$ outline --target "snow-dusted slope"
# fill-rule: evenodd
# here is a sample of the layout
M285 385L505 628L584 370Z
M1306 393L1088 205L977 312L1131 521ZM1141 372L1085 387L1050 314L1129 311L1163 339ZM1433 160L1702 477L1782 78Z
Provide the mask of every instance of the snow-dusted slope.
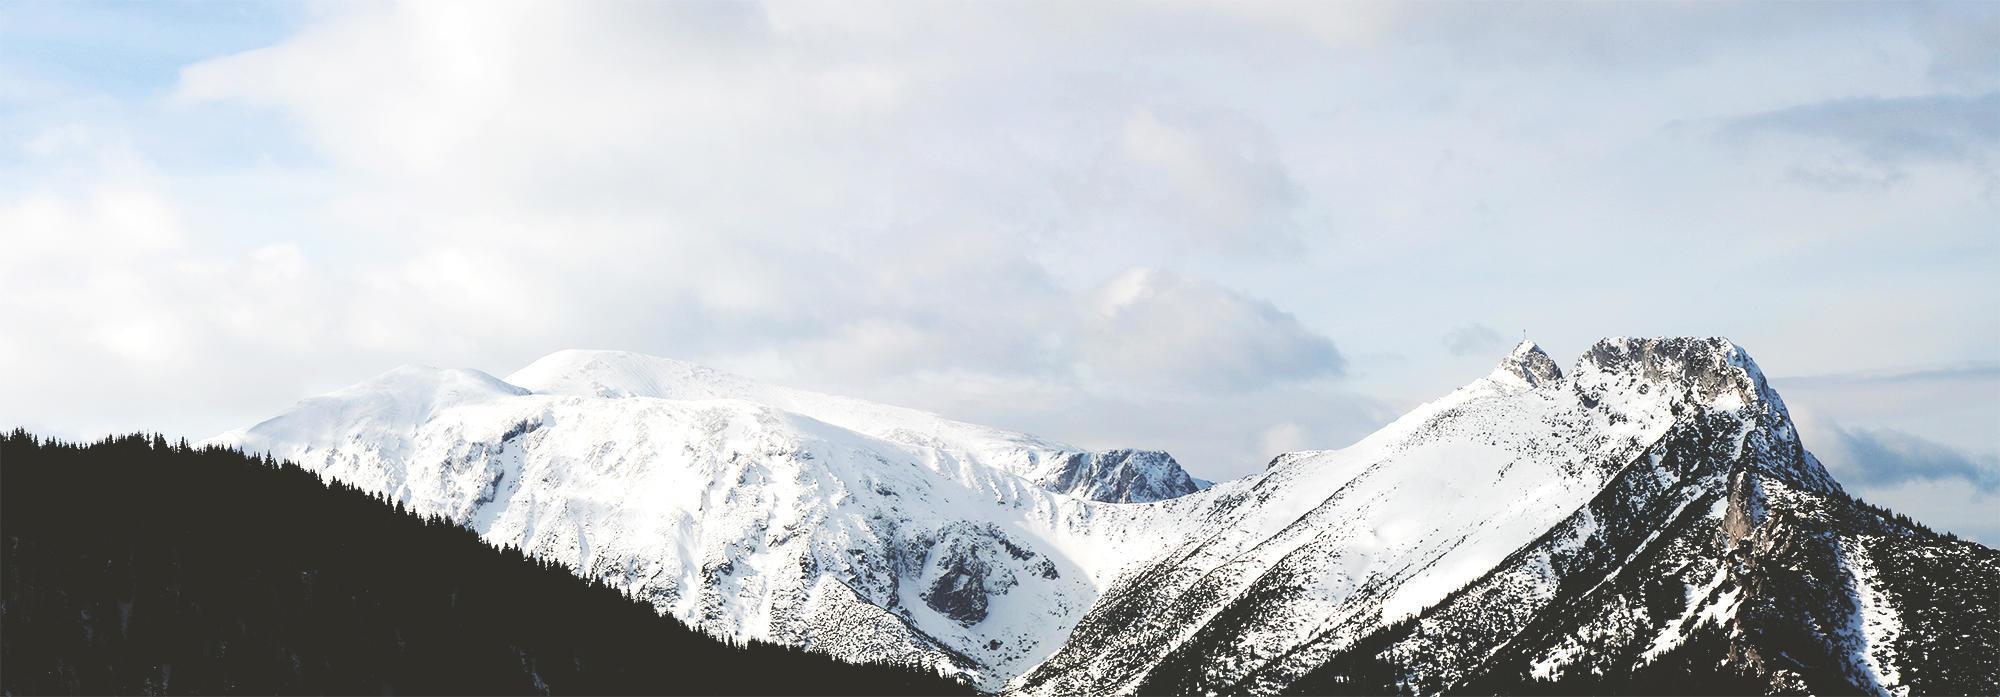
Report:
M1723 339L1607 339L1590 348L1567 377L1533 346L1518 347L1494 374L1423 408L1348 451L1287 457L1252 488L1266 492L1211 523L1214 534L1188 541L1111 587L1059 652L1010 687L1029 694L1104 691L1185 694L1463 692L1870 692L1907 695L1910 673L1926 675L1930 691L1986 692L2000 685L2000 618L2000 553L1902 526L1850 500L1800 444L1782 401L1744 351ZM1928 567L1923 581L1886 582L1869 561L1896 548L1903 568ZM1934 607L1978 608L1962 617L1886 600L1921 595ZM1906 621L1929 621L1921 649L1907 650ZM1972 596L1942 599L1932 584L1964 586ZM1911 655L1924 655L1921 671L1899 670ZM1938 636L1957 645L1940 651Z
M1350 685L1388 675L1378 688L1533 690L1531 682L1709 660L1716 630L1778 639L1733 645L1724 663L1762 666L1816 651L1843 666L1814 683L1758 667L1773 686L1846 684L1894 694L1941 653L1938 634L1972 646L2000 645L2000 628L1910 614L1912 563L2000 578L2000 560L1978 545L1918 541L1849 500L1798 441L1782 402L1741 348L1723 339L1616 339L1598 342L1567 373L1526 341L1485 376L1344 449L1283 454L1260 474L1203 488L1162 452L1086 452L1033 437L855 400L768 386L691 365L629 353L564 351L500 380L478 372L404 368L217 440L269 453L470 526L486 536L615 582L676 616L717 633L773 639L853 658L900 658L965 672L982 687L1032 694L1272 692L1301 685ZM1961 687L2000 673L1982 664L1959 670ZM1837 530L1811 516L1836 508L1847 522Z
M307 468L472 527L493 543L513 545L616 583L692 624L721 634L794 643L853 658L898 658L962 672L989 686L1025 670L1052 650L1111 574L1162 545L1156 510L1092 499L1132 500L1194 490L1194 484L1169 457L1131 452L1088 453L1023 435L950 421L921 412L767 386L682 363L624 353L563 351L502 381L477 371L405 367L342 391L303 401L290 412L213 441L291 459Z
M1726 435L1697 426L1677 431L1575 515L1415 620L1393 625L1346 646L1289 688L1295 694L1410 692L1565 694L1990 694L2000 689L2000 551L1935 533L1831 490L1755 465L1781 451L1738 450Z
M888 441L943 450L1026 477L1051 490L1108 502L1145 502L1177 497L1202 487L1164 452L1117 450L1097 454L1026 434L956 421L916 410L766 384L681 361L622 351L565 350L553 353L508 376L507 381L538 393L611 398L642 397L675 400L736 399L770 406Z
M1060 694L1106 689L1125 691L1168 678L1154 673L1162 667L1193 673L1167 682L1179 689L1229 686L1279 660L1308 669L1326 654L1299 653L1322 636L1356 636L1389 621L1414 614L1482 574L1573 512L1676 422L1677 388L1633 365L1609 366L1586 360L1580 374L1567 382L1541 349L1524 342L1492 374L1416 410L1352 447L1337 451L1293 454L1252 480L1224 484L1203 528L1212 532L1178 544L1166 556L1111 588L1061 651L1014 687L1032 693ZM1727 401L1735 396L1700 395L1701 400Z

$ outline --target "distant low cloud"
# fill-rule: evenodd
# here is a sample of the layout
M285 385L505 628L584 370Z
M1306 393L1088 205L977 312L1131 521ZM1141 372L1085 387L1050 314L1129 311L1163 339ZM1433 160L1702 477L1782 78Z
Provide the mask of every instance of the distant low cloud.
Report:
M1271 426L1260 433L1258 441L1259 449L1263 452L1275 456L1280 454L1308 449L1312 444L1308 441L1304 428L1295 421L1284 421Z
M2000 31L2000 7L1990 3L1967 3L1947 11L1932 11L1912 24L1915 36L1930 52L1930 78L1967 89L1989 89L2000 85L2000 41L1994 41L1996 31Z
M1475 323L1454 328L1443 337L1443 345L1453 356L1465 356L1496 352L1504 346L1504 339L1498 331L1485 325Z
M1904 176L1905 168L1920 164L1944 164L1969 167L1990 178L1996 176L1996 154L2000 154L2000 91L1971 95L1945 94L1890 98L1862 97L1812 103L1740 117L1725 124L1716 134L1726 142L1762 144L1786 140L1806 140L1834 148L1802 159L1792 168L1795 177L1814 183L1843 186L1893 184Z
M1976 361L1956 365L1900 371L1853 373L1841 373L1783 378L1787 383L1809 388L1821 386L1907 384L1934 382L1957 383L1972 381L1992 381L2000 378L2000 362L1984 361Z
M1214 284L1160 270L1140 268L1122 273L1093 293L1081 354L1084 365L1095 376L1145 386L1237 391L1259 388L1281 382L1340 376L1347 363L1333 341L1303 326L1296 318L1271 304Z
M1805 443L1849 493L1913 517L1932 527L1951 531L1990 546L2000 545L2000 518L1992 513L2000 507L2000 457L1974 452L1889 427L1848 427L1809 415L1798 422Z
M1991 429L2000 412L1992 396L2000 389L2000 364L1979 360L1965 363L1906 367L1898 370L1849 372L1800 377L1772 377L1772 384L1785 398L1805 444L1850 493L1910 515L1934 527L1965 535L1989 545L2000 545L2000 520L1992 512L2000 507L2000 441Z
M1836 477L1848 486L1865 488L1900 485L1911 482L1958 481L1989 494L2000 493L2000 458L1978 455L1897 430L1885 428L1849 428L1836 424L1823 424L1819 435L1831 437L1831 442L1820 442L1813 446L1814 451L1834 472Z
M1084 189L1090 200L1079 202L1081 208L1095 211L1091 222L1113 238L1157 237L1209 253L1236 256L1267 256L1299 252L1304 242L1297 220L1302 195L1265 130L1252 121L1222 113L1185 113L1147 109L1131 114L1120 128L1116 157L1099 160Z

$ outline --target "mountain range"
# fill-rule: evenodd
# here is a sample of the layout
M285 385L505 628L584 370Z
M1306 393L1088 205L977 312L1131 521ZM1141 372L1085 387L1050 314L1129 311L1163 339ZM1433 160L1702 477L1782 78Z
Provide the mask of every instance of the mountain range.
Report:
M718 636L783 643L846 658L934 666L985 690L1020 694L1652 691L1936 693L2000 691L2000 551L1938 533L1849 496L1802 444L1784 403L1743 349L1721 338L1606 339L1586 349L1567 372L1533 343L1523 342L1486 375L1342 449L1279 454L1261 473L1210 485L1158 450L1098 451L870 402L772 386L678 361L615 351L558 351L502 379L474 370L407 367L299 404L274 418L208 441L276 457L567 568Z

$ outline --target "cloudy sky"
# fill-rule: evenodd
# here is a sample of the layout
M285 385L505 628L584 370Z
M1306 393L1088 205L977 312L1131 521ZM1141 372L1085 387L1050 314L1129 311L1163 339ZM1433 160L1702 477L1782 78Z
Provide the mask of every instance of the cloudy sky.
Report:
M1516 339L1533 337L1565 363L1601 335L1726 335L1749 349L1785 393L1812 447L1851 489L1937 525L2000 544L2000 266L2000 3L1682 4L730 3L455 4L2 3L0 18L0 423L71 437L138 428L206 437L403 363L478 368L503 375L556 348L622 348L704 362L775 382L906 404L1091 446L1165 447L1202 477L1238 477L1285 449L1343 446L1409 408L1486 372Z

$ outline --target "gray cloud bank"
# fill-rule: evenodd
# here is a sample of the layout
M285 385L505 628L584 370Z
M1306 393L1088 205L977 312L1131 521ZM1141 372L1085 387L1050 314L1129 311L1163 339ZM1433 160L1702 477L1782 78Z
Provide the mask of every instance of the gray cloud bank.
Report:
M2000 363L1972 362L1964 364L1772 379L1797 419L1804 443L1851 493L1910 515L1934 527L1951 530L1992 546L2000 541L2000 453L2000 435L1992 428L2000 419Z
M1822 421L1818 423L1801 422L1808 446L1851 494L1908 515L1936 529L1948 530L1991 547L2000 545L2000 476L2000 458L1991 453L1977 453L1894 429L1882 428L1851 428Z
M1893 429L1879 428L1846 428L1836 424L1827 426L1824 432L1832 436L1831 442L1823 442L1813 451L1835 467L1839 479L1846 485L1867 488L1900 484L1913 481L1957 480L1986 493L2000 493L2000 457L1975 455L1942 444Z
M1903 179L1906 167L1923 162L1961 165L1990 180L1997 175L1995 154L2000 151L2000 91L1973 95L1943 94L1906 97L1856 97L1803 105L1731 119L1718 131L1719 136L1732 143L1763 142L1786 138L1820 139L1836 145L1847 159L1804 161L1794 167L1794 174L1828 184L1860 183L1864 179L1882 184Z

